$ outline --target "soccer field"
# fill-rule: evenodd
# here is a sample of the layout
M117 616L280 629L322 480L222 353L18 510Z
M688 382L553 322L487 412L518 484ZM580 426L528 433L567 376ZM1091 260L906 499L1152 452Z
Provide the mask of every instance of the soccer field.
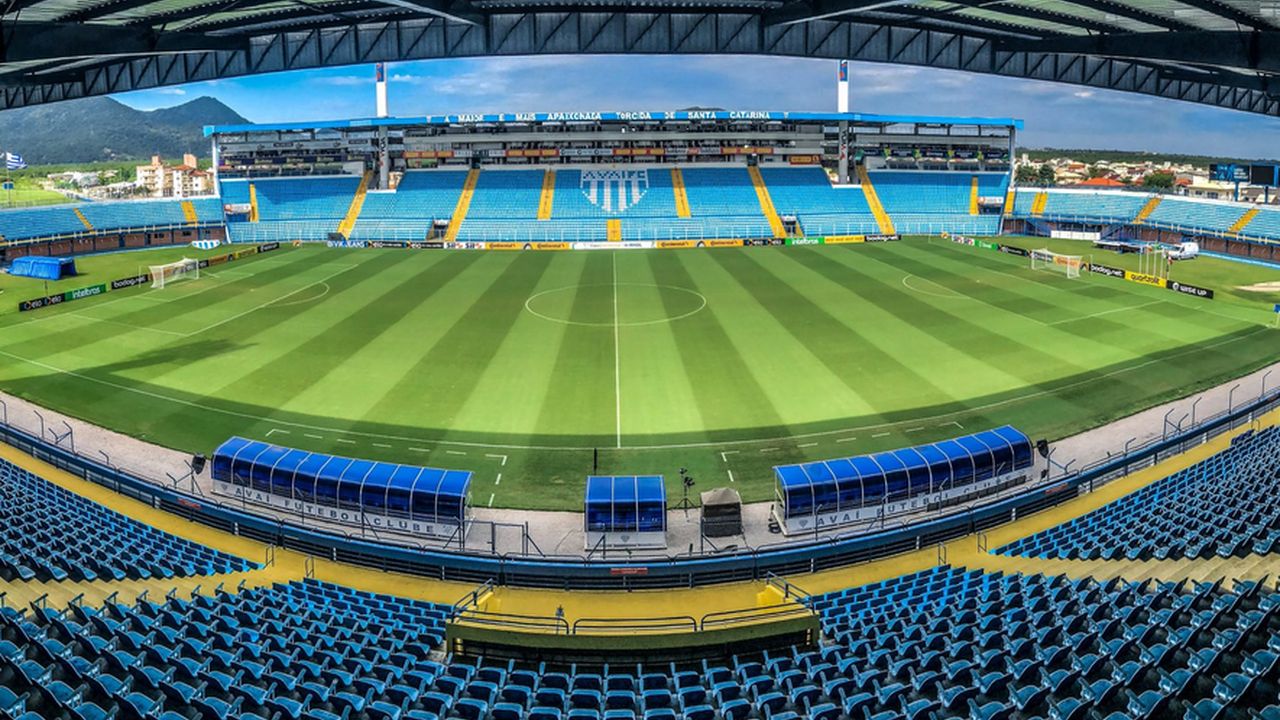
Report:
M298 248L226 265L160 291L134 289L31 313L0 315L0 388L41 404L167 446L206 453L233 434L334 453L475 471L473 502L480 506L570 509L580 507L583 477L590 473L664 473L678 498L677 468L688 467L702 489L733 483L749 502L772 497L772 465L909 445L1011 422L1035 437L1058 438L1276 361L1280 333L1268 327L1274 294L1245 293L1232 287L1279 279L1273 270L1205 258L1175 266L1175 278L1221 290L1214 302L1090 274L1076 280L1028 267L1028 260L924 238L875 245L626 252L451 252ZM43 291L10 281L5 306ZM1109 255L1100 262L1122 266L1133 260Z

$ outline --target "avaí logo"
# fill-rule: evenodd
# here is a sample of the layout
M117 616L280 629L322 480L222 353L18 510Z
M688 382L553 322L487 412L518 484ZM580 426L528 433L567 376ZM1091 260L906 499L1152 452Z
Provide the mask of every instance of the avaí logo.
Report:
M649 180L647 170L585 170L580 175L580 189L587 200L608 214L620 214L639 203L649 188Z

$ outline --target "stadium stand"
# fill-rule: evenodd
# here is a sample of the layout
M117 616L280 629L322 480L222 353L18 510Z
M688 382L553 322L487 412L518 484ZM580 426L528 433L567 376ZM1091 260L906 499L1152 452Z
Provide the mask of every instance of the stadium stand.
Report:
M1213 233L1226 233L1245 213L1248 207L1220 202L1202 201L1186 198L1167 198L1157 206L1146 221L1148 225L1178 229L1190 229L1207 231Z
M868 234L878 232L878 226L861 188L856 186L834 187L828 179L825 171L817 166L796 168L762 168L761 173L768 187L775 207L781 216L796 216L804 233L811 235Z
M257 222L228 222L228 235L233 241L248 242L285 241L298 239L318 241L327 240L329 233L336 231L362 178L353 176L340 176L225 180L221 182L222 199L225 204L250 204L252 186L257 208Z
M1258 214L1242 229L1242 235L1272 239L1280 239L1280 210L1265 208L1260 208Z
M1143 209L1149 198L1147 194L1115 192L1047 191L1020 189L1016 195L1013 215L1020 217L1042 216L1048 219L1091 220L1120 223L1131 223ZM1042 193L1046 200L1041 213L1035 213L1033 207L1037 197Z
M0 210L0 237L6 240L29 240L117 230L174 228L190 225L179 200L143 200L60 205L7 210ZM191 199L200 223L218 224L223 221L221 204L216 197Z
M1045 717L1208 718L1260 709L1275 702L1280 644L1275 633L1280 597L1255 581L1234 584L1143 583L995 573L945 566L811 598L828 639L821 646L689 662L603 666L553 665L440 654L449 608L310 580L197 597L52 609L0 610L0 704L14 717L27 710L78 717L236 717L506 720L705 720L971 717L983 719Z
M1249 431L1233 439L1229 449L1067 523L1000 547L998 553L1031 557L1070 559L1136 560L1226 557L1242 557L1250 553L1264 554L1280 551L1280 428L1271 427L1259 432Z
M875 188L880 200L898 232L909 233L938 234L943 231L976 235L993 235L999 233L1000 221L998 214L973 216L970 212L974 177L978 177L978 193L980 197L1003 198L1008 185L1008 175L1001 173L976 173L952 172L870 171L868 175Z
M405 173L395 191L373 191L368 193L350 238L357 240L422 240L428 235L435 220L447 220L453 212L467 175L466 171L411 171Z
M73 494L6 461L0 460L0 565L0 575L9 580L111 580L183 577L239 572L259 566L254 563L210 549L154 529Z

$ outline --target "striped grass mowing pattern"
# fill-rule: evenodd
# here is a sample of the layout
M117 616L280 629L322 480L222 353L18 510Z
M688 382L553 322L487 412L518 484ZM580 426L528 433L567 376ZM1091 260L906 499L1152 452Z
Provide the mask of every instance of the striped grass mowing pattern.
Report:
M206 453L229 434L242 434L315 450L474 470L481 502L492 493L495 506L564 509L580 505L582 477L590 472L665 473L686 465L704 488L733 482L749 501L772 495L771 466L922 442L1008 422L1038 436L1059 437L1274 361L1277 335L1266 327L1270 297L1232 295L1210 302L1097 276L1074 279L1031 270L1023 259L922 239L878 245L627 252L485 253L301 248L227 266L198 280L155 292L141 288L31 314L0 316L0 388L68 413L169 446ZM1267 270L1203 258L1178 268L1180 279L1218 287L1256 283ZM86 270L117 259L85 258Z

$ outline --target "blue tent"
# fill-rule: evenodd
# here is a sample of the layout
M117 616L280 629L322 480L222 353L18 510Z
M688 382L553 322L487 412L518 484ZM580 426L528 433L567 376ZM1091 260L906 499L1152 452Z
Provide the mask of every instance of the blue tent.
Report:
M8 271L10 275L49 280L55 280L76 275L77 273L74 259L37 256L20 257L13 261Z
M590 532L666 532L666 500L665 485L662 476L588 476L584 501L586 529Z

